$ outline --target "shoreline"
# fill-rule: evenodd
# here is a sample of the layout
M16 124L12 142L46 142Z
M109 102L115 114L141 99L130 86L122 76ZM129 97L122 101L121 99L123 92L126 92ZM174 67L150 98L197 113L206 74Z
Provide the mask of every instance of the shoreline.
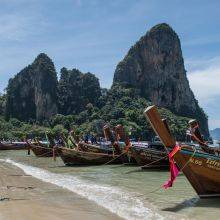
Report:
M5 162L0 162L0 198L2 199L0 202L0 220L30 220L28 219L37 220L39 219L44 220L48 220L48 218L55 220L85 219L98 220L118 220L123 219L91 201L86 199L75 193L57 186L53 184L44 182L24 173L22 170L12 165Z

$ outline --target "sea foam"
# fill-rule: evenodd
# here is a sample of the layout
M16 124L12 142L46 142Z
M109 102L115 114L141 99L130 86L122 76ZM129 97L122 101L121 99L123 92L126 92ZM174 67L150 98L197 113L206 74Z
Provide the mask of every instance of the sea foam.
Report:
M146 207L146 202L144 203L141 199L136 197L131 193L117 187L107 185L103 185L96 183L83 180L77 177L65 174L56 174L40 168L27 165L16 162L10 159L0 159L1 162L6 162L11 164L22 169L25 173L43 181L54 184L58 186L69 190L97 203L99 205L105 208L119 216L125 219L134 220L159 219L163 219L163 217L159 214L152 208Z

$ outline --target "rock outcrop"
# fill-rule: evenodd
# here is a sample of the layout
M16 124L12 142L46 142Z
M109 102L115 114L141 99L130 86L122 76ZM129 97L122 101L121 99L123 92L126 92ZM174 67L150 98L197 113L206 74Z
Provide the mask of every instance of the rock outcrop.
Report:
M54 65L51 59L45 54L40 53L33 63L25 68L20 72L13 78L9 80L9 83L7 89L6 112L6 117L9 118L13 117L25 121L34 120L41 121L49 118L53 115L57 113L57 76Z
M196 118L200 123L204 135L209 137L207 118L205 114L198 104L189 86L181 50L180 40L177 35L168 24L160 24L154 27L133 46L123 60L118 65L115 71L112 89L108 91L101 90L98 78L94 75L90 73L83 73L76 69L70 70L63 68L61 71L61 77L58 83L54 65L50 58L45 54L40 54L33 63L25 68L12 79L10 79L7 89L6 100L5 106L5 98L0 100L0 113L5 112L8 119L11 118L16 118L22 121L40 121L47 120L57 113L65 115L73 114L77 118L80 112L85 111L84 114L91 114L84 110L90 109L93 113L93 117L84 120L90 121L94 119L104 119L109 121L113 120L113 125L118 119L123 120L127 117L130 122L135 121L137 126L143 122L137 118L140 112L137 110L145 97L145 102L149 101L161 107L167 108L178 116L184 116L190 118ZM124 108L128 109L134 107L132 111L126 112ZM183 125L179 133L183 135ZM145 122L139 130L138 128L139 133L145 125ZM125 96L120 98L120 93ZM127 103L124 107L122 103ZM184 131L186 123L184 121ZM118 104L113 107L114 103ZM135 101L137 105L133 105Z
M90 73L85 73L85 74L76 69L70 70L65 69L67 68L62 68L61 71L61 77L59 81L58 89L59 103L59 113L63 114L64 115L73 114L77 114L86 109L87 104L91 103L94 106L96 106L101 95L101 90L98 78L94 75Z
M180 42L178 36L170 26L166 24L160 24L155 26L133 46L131 48L126 56L118 65L115 71L113 85L120 84L126 87L132 87L137 89L142 97L144 97L160 107L164 107L169 109L177 115L185 116L199 120L201 125L202 131L205 136L209 136L207 118L203 111L199 106L189 85L184 66L184 60L183 60Z

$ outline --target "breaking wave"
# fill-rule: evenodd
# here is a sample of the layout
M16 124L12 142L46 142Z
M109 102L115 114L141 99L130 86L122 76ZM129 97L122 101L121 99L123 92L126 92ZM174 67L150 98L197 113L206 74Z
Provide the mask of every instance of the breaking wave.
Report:
M27 165L16 162L10 159L0 159L0 161L9 163L23 170L27 174L32 176L45 182L51 183L63 188L67 189L97 203L99 205L105 208L121 217L125 219L134 220L159 219L163 219L163 217L155 211L153 207L149 208L151 206L149 203L149 207L146 207L146 202L142 201L141 198L137 198L131 193L117 187L112 186L108 185L103 185L96 183L80 179L80 178L65 174L56 174L40 168Z

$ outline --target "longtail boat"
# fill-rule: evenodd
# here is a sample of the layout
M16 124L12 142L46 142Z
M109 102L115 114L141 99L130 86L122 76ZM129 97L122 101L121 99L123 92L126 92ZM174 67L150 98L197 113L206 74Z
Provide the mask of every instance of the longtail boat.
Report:
M166 151L161 143L149 143L147 147L133 146L130 148L131 154L135 159L137 161L138 165L142 167L142 169L146 169L150 168L157 169L165 169L169 167L169 161L168 156Z
M28 148L28 146L26 142L11 142L13 143L0 142L0 150L23 150Z
M111 134L110 128L108 126L104 126L103 130L107 141L110 141L106 143L103 147L103 143L91 144L84 142L78 142L76 147L72 148L67 147L63 147L56 149L56 150L58 154L66 165L72 166L75 165L98 165L109 164L130 163L130 158L125 154L128 153L124 151L124 150L126 146L125 144L120 145L118 141L115 141Z
M54 156L53 152L53 148L52 147L42 146L35 144L29 143L29 148L31 149L35 156L40 157L52 157ZM56 156L58 156L57 153Z
M150 106L145 110L145 114L148 120L150 121L151 125L156 133L160 138L162 142L168 151L172 153L173 158L176 163L178 167L184 174L192 186L199 196L200 198L213 197L220 197L220 157L212 153L205 152L205 150L201 148L200 150L192 146L187 145L179 146L178 145L172 135L167 124L162 121L158 112L156 106Z
M59 147L61 148L56 148L56 151L63 161L65 165L69 166L82 165L103 165L107 163L113 164L117 164L122 163L120 158L119 155L108 154L104 153L96 153L92 152L82 151L76 149L72 149L64 147Z
M27 143L29 147L29 149L31 149L35 156L40 157L52 157L59 156L55 153L57 152L54 150L55 143L53 138L47 133L46 136L48 140L49 144L45 144L40 142L40 141L36 140L38 141L35 143L29 143L27 140Z
M105 144L100 142L96 144L92 144L83 142L79 142L78 145L78 149L82 151L89 152L98 153L102 153L113 154L114 149L112 145L110 144L112 143Z
M135 143L130 141L129 137L126 134L122 125L117 125L115 129L117 137L117 139L123 140L125 144L127 147L127 155L130 159L130 163L136 163L144 169L151 168L158 168L160 169L169 167L169 161L167 155L167 153L164 148L161 142L153 142L143 143L137 142Z
M110 155L121 155L120 157L121 163L128 164L132 164L136 163L135 159L130 155L129 156L129 152L125 152L124 150L126 146L124 143L125 142L116 142L112 144L107 142L108 143L103 143L91 144L83 142L79 142L78 144L78 148L77 148L79 151L95 153L98 153Z
M45 134L47 142L46 143L42 142L40 142L37 138L35 143L31 143L27 142L29 146L29 150L30 148L33 152L35 156L40 157L54 157L54 160L56 156L58 156L56 151L55 150L56 143L55 143L54 139L51 134L48 133L50 132L46 132Z
M211 154L214 154L218 156L220 155L220 148L218 147L209 147L209 145L204 141L203 137L200 132L199 127L199 123L194 119L189 121L190 131L190 135L192 140L196 142L197 142L204 152Z
M120 142L118 141L123 141L124 143L124 150L125 154L123 156L124 160L128 159L128 163L123 163L128 165L133 164L137 164L137 162L131 151L132 146L132 142L130 141L129 137L126 133L123 126L120 124L115 127L116 141L116 146L119 154L120 152L121 154L121 150L118 143Z

